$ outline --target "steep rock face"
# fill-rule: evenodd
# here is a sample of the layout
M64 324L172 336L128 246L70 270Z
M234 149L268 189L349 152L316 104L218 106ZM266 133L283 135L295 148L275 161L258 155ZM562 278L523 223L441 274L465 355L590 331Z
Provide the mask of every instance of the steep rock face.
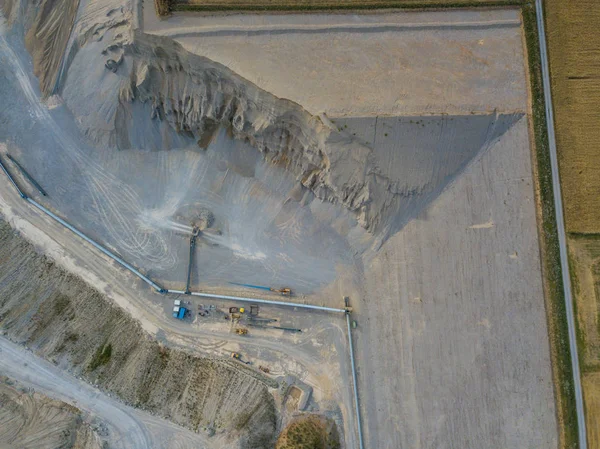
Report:
M150 106L152 117L166 121L179 132L190 133L199 140L217 124L228 127L235 138L247 140L263 154L267 160L283 166L294 173L304 186L310 189L322 200L341 203L358 214L363 226L377 228L376 211L371 211L370 184L378 181L371 156L371 149L338 132L325 117L313 117L295 103L275 97L259 89L226 68L206 59L189 53L172 40L138 33L132 44L125 47L125 58L131 58L131 69L128 74L128 84L122 83L120 108L125 108L125 102L139 102ZM124 130L121 122L114 129ZM155 58L149 57L153 52L161 57Z
M25 38L25 45L33 60L34 72L39 80L41 92L45 96L51 95L57 85L65 53L79 5L79 0L34 0L22 9L20 0L1 0L0 9L10 22L17 20L23 24L26 31ZM22 11L22 17L17 16Z
M372 150L340 132L324 117L312 116L295 103L277 98L253 85L221 65L199 56L191 54L170 39L135 32L130 40L108 45L111 39L102 39L103 48L95 41L79 41L80 48L72 62L62 93L69 108L81 119L80 125L84 133L98 145L114 145L121 149L138 148L157 148L164 149L209 141L212 134L219 126L229 128L234 138L246 140L262 152L266 159L291 171L305 187L309 188L322 200L341 203L356 213L363 227L376 230L380 222L377 211L371 209L371 184L385 182L372 163ZM114 69L90 69L90 58L104 52L104 61L115 61Z
M57 83L64 55L79 3L79 0L41 0L37 8L38 12L26 36L26 47L34 59L35 75L40 79L40 87L43 95L47 96L52 94Z

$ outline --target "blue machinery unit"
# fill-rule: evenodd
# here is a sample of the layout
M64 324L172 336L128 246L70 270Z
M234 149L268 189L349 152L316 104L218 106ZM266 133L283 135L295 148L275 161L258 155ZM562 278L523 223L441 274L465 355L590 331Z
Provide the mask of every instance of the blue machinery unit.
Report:
M267 291L271 291L271 289L270 287L254 285L250 284L239 283L235 282L229 282L229 284L234 285L250 288L257 289L259 289Z
M184 307L180 307L178 311L174 311L173 313L173 317L179 319L179 320L183 320L187 311L188 310Z

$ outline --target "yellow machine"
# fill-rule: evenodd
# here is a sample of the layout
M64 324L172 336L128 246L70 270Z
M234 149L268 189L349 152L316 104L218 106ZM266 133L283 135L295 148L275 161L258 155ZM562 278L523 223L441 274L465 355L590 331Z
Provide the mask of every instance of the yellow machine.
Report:
M292 292L290 288L285 287L283 288L278 289L274 288L270 288L271 291L279 293L284 296L291 296Z
M239 353L235 352L232 352L231 355L231 357L235 359L240 360L241 357Z
M244 328L237 328L236 330L235 328L235 333L239 335L244 335L248 334L248 330Z

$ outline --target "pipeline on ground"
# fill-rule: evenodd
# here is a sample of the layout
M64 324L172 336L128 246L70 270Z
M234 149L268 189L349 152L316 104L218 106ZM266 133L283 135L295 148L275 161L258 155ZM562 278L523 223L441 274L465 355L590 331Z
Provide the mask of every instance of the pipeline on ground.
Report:
M275 305L277 306L294 307L313 310L317 310L329 312L346 313L346 309L341 309L329 307L298 303L251 298L239 297L235 296L212 294L213 293L191 292L190 295L195 296L229 300L243 302ZM170 289L165 292L171 294L185 294L185 291L179 290L172 290Z
M46 196L48 196L46 192L41 186L26 170L22 165L9 154L7 152L7 156L19 170L26 179L38 190L41 195Z
M160 293L166 293L166 289L164 289L131 265L80 231L58 216L25 194L22 191L15 180L0 159L0 166L21 197L24 199L36 208L74 233L86 241L106 255L118 263L138 277L151 286Z
M363 440L361 419L358 392L357 377L355 365L354 350L353 346L351 328L350 313L346 312L346 316L348 336L349 347L353 384L354 400L356 412L357 424L357 428L359 443L359 448L364 449Z

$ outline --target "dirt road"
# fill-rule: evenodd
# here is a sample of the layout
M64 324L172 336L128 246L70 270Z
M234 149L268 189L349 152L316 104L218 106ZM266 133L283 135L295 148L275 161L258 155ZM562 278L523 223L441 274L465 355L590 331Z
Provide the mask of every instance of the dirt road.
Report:
M69 403L90 414L91 418L97 418L105 424L109 431L107 439L112 447L125 449L172 448L200 448L225 447L222 442L208 442L200 436L164 420L124 405L116 400L111 398L89 385L67 374L63 371L3 337L0 337L0 373L16 380L50 397Z

